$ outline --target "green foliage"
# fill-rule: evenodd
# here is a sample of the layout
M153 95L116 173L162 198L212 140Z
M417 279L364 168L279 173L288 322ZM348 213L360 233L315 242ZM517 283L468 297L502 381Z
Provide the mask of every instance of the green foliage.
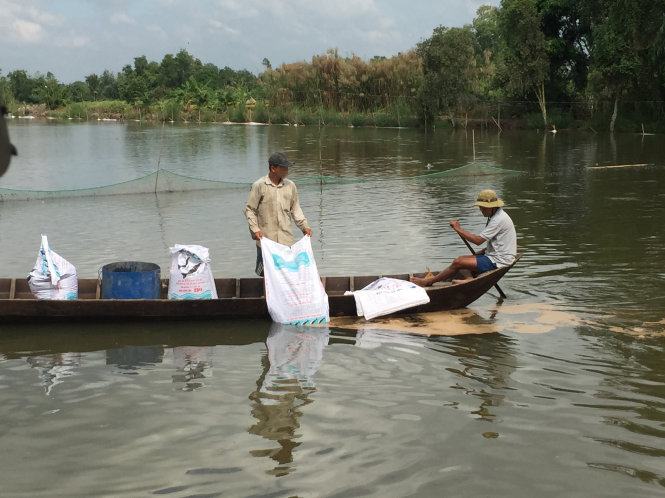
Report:
M105 118L122 119L130 115L131 111L131 105L125 101L117 100L111 100L107 101L87 102L88 116L90 118Z
M355 112L349 114L349 122L352 126L357 127L372 126L374 123L371 115L368 115L360 113Z
M470 107L476 98L474 86L477 80L476 76L477 68L474 34L470 27L458 28L448 28L440 26L434 29L433 36L418 45L418 53L421 57L424 77L421 100L423 107L423 115L430 120L441 112L451 115L462 113Z
M502 71L509 90L520 96L526 93L543 82L547 74L548 61L544 35L540 30L540 17L533 0L503 0L499 18L499 27L503 43L502 52Z
M265 102L260 101L256 105L255 109L253 110L252 117L253 121L263 123L269 123L270 119L269 106L267 106Z
M498 24L502 42L500 57L499 71L509 92L518 97L533 92L537 98L542 114L544 125L547 125L547 117L545 93L545 81L548 75L549 61L545 36L541 29L541 15L537 8L535 0L502 0L501 8L499 12Z
M229 107L228 112L230 121L235 122L241 123L247 121L245 105L244 103L238 103Z
M107 70L86 76L84 80L63 84L51 74L29 74L20 68L0 77L0 98L12 109L41 116L48 112L51 116L205 122L222 120L333 126L452 126L495 119L512 126L527 126L541 129L548 121L560 128L579 125L581 119L599 129L616 122L617 129L630 129L649 122L652 130L665 128L665 116L659 103L665 101L665 0L502 0L500 6L480 6L471 25L453 28L439 26L414 49L391 57L377 56L365 61L356 55L342 56L336 48L313 56L310 60L274 66L265 58L261 75L202 62L183 49L158 61L151 61L141 54L117 73ZM577 114L558 102L577 101ZM244 103L252 97L258 104L249 112ZM540 117L534 113L534 96L540 108Z
M181 102L174 98L170 98L168 99L164 99L159 101L156 105L157 116L160 121L179 121L181 116L182 106Z
M81 81L77 81L66 86L66 98L68 101L79 102L89 101L92 100L92 94L90 88L86 82Z
M5 105L9 112L13 112L16 102L14 97L9 79L0 73L0 104Z
M496 64L500 49L499 19L498 8L487 5L484 5L478 8L477 13L472 25L472 29L475 36L476 56L476 64L477 68L476 77L476 82L479 94L487 98L494 99L499 97L501 93L501 88L497 85L496 78Z
M83 119L87 119L87 107L85 103L78 102L74 102L69 104L65 107L64 114L69 118Z

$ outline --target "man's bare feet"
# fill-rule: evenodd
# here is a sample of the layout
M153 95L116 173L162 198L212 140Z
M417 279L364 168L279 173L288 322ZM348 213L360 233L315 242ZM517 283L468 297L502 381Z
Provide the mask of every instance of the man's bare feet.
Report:
M465 283L471 280L473 280L473 277L468 277L470 278L458 279L453 279L451 283L452 285L456 285Z
M415 277L411 277L410 280L413 283L422 287L428 287L432 285L432 282L429 280L431 279Z

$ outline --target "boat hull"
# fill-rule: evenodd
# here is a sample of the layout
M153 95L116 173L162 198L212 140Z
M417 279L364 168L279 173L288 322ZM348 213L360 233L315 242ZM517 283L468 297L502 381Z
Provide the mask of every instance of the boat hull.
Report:
M0 279L0 322L41 321L47 322L58 321L176 320L261 318L269 316L263 290L263 279L254 278L250 279L216 279L219 299L211 300L115 300L99 299L99 283L92 279L79 279L79 299L70 301L36 300L32 297L24 280ZM467 306L491 289L511 267L506 267L486 273L464 283L431 287L427 289L430 300L428 304L406 310L402 313L415 313L450 310ZM360 289L380 276L376 275L357 277L330 277L322 279L328 293L331 316L356 316L355 298L351 295L344 295L344 291ZM407 280L410 274L388 276ZM162 286L165 294L169 282L164 281Z

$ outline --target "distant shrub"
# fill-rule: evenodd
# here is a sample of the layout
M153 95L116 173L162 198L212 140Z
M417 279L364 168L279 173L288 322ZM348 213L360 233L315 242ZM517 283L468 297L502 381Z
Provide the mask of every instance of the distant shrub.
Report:
M156 104L157 116L160 121L177 121L180 119L182 108L182 106L180 102L174 99L165 99L160 101Z
M85 103L79 102L72 102L67 105L64 110L64 114L68 117L74 118L81 119L87 118L87 107Z
M373 121L371 116L357 112L349 114L349 123L355 127L361 127L371 125L373 125Z
M242 123L247 121L245 114L245 107L244 103L240 103L230 106L228 112L230 121L235 122Z
M267 123L271 122L270 119L270 115L268 111L268 107L262 102L257 102L256 106L252 112L252 120L256 122Z

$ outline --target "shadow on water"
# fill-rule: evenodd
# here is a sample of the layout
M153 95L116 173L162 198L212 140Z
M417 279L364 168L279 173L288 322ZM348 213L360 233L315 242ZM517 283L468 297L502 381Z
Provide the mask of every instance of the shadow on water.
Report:
M270 324L264 320L245 320L237 322L228 321L172 322L149 323L145 322L127 323L52 324L47 327L43 325L3 325L0 341L0 353L9 358L17 358L32 353L48 354L67 353L77 353L131 347L149 347L157 345L186 346L243 345L264 341Z

